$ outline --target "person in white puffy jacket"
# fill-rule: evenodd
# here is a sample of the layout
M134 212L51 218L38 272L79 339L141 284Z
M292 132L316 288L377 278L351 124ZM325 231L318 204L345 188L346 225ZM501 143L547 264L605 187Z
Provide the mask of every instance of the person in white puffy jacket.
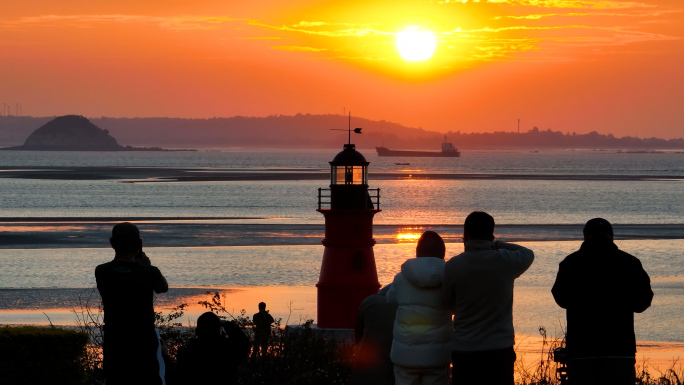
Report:
M449 366L451 361L452 339L452 314L445 301L442 286L444 268L445 246L443 240L435 231L425 231L417 243L416 258L407 260L401 267L401 272L396 275L387 296L388 302L398 304L394 327L390 357L394 365L395 381L397 385L405 384L410 385L444 385L449 383Z

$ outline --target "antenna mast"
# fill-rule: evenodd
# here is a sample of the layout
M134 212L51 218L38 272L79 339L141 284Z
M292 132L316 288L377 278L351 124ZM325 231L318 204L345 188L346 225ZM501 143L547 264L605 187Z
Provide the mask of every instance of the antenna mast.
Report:
M518 118L518 136L520 133L520 118Z
M351 144L351 139L350 141L351 135L351 112L349 111L348 128L348 144Z

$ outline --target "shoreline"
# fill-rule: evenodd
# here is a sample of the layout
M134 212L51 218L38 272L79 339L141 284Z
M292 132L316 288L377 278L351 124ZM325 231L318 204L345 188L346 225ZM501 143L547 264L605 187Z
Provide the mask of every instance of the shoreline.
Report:
M22 249L109 248L108 240L113 223L128 221L138 224L147 247L193 247L250 246L319 245L324 237L324 225L320 223L303 223L299 224L285 223L289 218L234 218L230 217L216 218L203 217L199 218L162 218L158 217L106 218L13 218L0 218L0 249ZM525 242L540 241L545 242L582 241L583 224L497 224L496 235L499 239L511 242ZM379 244L400 244L414 241L422 231L429 229L441 233L446 243L462 243L463 225L439 224L425 225L375 224L373 228L375 241ZM613 224L617 240L651 240L684 239L684 224Z

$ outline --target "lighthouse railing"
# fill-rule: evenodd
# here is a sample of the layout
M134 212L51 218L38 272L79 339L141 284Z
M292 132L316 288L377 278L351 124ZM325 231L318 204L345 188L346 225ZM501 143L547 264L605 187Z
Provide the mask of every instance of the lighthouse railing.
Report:
M318 188L318 208L319 210L323 208L323 206L327 206L327 208L330 208L331 202L331 189ZM325 194L327 195L322 195Z
M375 188L377 189L368 189L369 195L369 196L375 207L375 209L380 209L380 188Z
M318 188L318 209L329 208L331 207L331 189L327 188ZM375 209L380 209L380 188L373 189L368 189L368 195L370 200L373 204Z

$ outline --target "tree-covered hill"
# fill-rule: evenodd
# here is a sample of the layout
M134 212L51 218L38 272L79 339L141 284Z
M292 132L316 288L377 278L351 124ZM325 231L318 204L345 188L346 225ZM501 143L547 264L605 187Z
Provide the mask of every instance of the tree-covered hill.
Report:
M346 116L329 114L325 115L298 114L293 116L277 115L265 117L241 117L198 119L164 118L90 118L91 122L100 128L105 129L123 145L140 146L158 146L178 148L234 147L333 148L339 148L347 139L346 132L330 130L346 130L349 124ZM382 145L394 149L421 149L438 151L445 137L459 149L518 148L543 148L684 149L684 139L671 139L623 137L618 138L609 133L603 134L592 132L587 134L563 133L557 131L533 129L519 134L514 132L473 133L451 132L445 134L385 121L376 121L352 116L352 128L363 127L363 134L351 136L358 148L371 148ZM1 116L0 121L0 146L21 145L31 133L55 117L29 117Z

